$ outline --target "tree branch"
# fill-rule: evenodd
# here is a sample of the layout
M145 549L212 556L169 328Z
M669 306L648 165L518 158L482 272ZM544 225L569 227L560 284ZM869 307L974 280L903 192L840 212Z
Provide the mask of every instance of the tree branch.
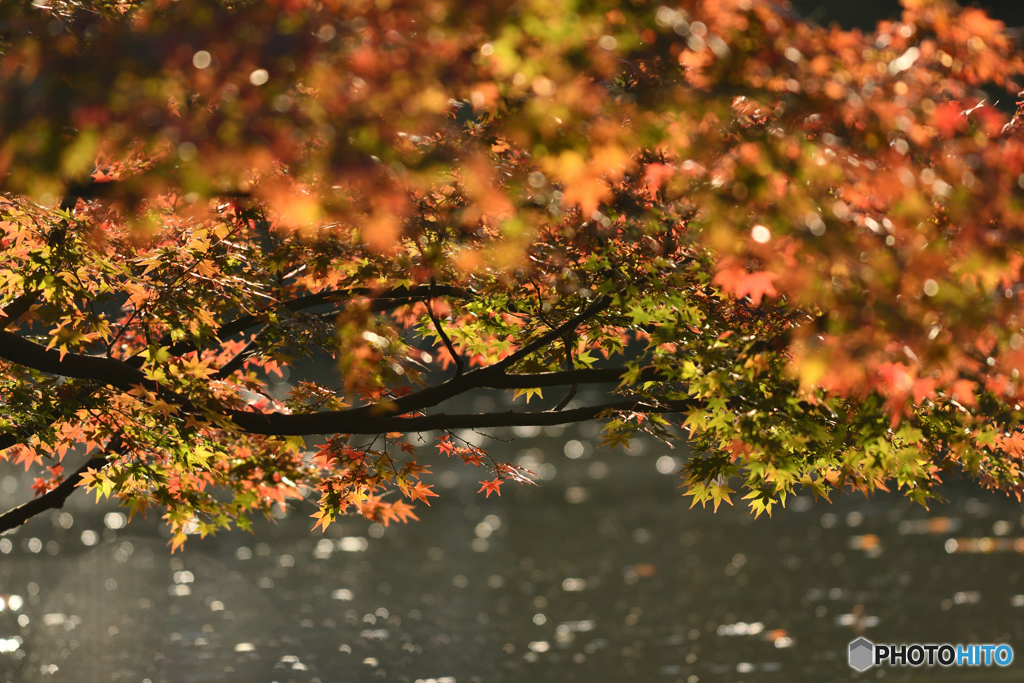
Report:
M645 402L641 399L619 401L562 411L502 412L475 414L440 414L411 417L383 417L355 420L337 413L319 413L304 415L288 415L277 413L264 414L246 413L242 415L233 414L232 419L247 432L264 435L283 436L338 433L351 434L379 434L389 432L405 432L523 426L547 426L591 420L606 412L629 411L657 414L677 413L690 410L698 405L697 400Z
M86 471L91 468L100 469L107 465L107 457L104 455L91 458L54 489L23 504L0 514L0 533L4 532L22 525L29 519L48 510L62 508L66 500L74 491Z
M380 312L419 300L421 287L400 287L383 292L369 288L356 288L344 290L332 290L309 295L265 307L255 314L247 314L221 325L214 334L219 339L225 339L253 327L264 324L261 314L280 307L292 312L296 312L335 302L341 299L350 299L358 297L370 297L370 312ZM169 336L165 335L157 344L160 346L170 345L168 350L171 355L182 355L199 349L193 342L185 340L173 343ZM452 296L466 296L469 290L453 286L436 286L433 291L441 295ZM144 362L143 358L137 356L124 361L133 367L140 367Z
M439 319L434 313L432 305L433 283L431 283L431 296L423 300L429 316L445 347L451 356L456 366L455 378L461 376L464 371L464 367L462 359L455 349L450 339L444 330Z
M557 412L560 411L568 405L570 401L574 398L577 392L578 384L572 384L567 394L563 398L551 411Z
M572 354L573 331L568 331L563 338L563 342L566 356L564 365L567 372L570 372L575 369ZM556 412L560 411L565 408L576 394L578 386L577 384L572 384L568 392L563 398L552 410Z
M393 417L430 407L475 388L536 388L577 384L610 383L620 381L627 368L621 367L510 375L500 371L500 363L452 379L442 384L399 399L344 410L304 414L261 413L252 411L227 410L223 413L245 431L261 434L290 435L328 433L376 433L380 431L401 431L397 428L365 431L367 424L384 424L388 420L398 419L404 421L426 418L397 418ZM52 374L95 381L126 391L137 385L158 393L190 411L196 410L187 399L173 395L139 370L118 359L69 353L62 358L59 352L10 332L0 330L0 358ZM646 368L640 374L644 381L660 376L656 368Z
M91 380L127 391L134 385L141 384L152 390L159 390L159 384L148 379L142 371L118 359L101 356L67 353L62 357L57 349L48 349L44 346L8 331L0 331L0 358L44 372L56 375Z
M581 323L606 309L612 302L612 297L602 296L590 304L580 313L556 328L543 335L488 369L494 372L502 372L524 358L575 329Z

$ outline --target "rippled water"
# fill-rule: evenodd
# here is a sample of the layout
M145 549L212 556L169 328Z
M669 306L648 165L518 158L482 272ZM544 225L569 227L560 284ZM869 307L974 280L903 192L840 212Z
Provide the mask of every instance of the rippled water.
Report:
M77 494L68 510L33 520L16 534L0 538L0 681L267 681L435 681L618 681L713 682L873 680L982 681L1021 680L1024 631L1021 504L960 484L949 491L952 501L925 511L894 496L844 497L833 506L798 497L774 517L755 520L741 508L690 509L677 487L678 454L647 442L633 455L592 449L593 432L572 428L493 447L548 477L537 487L506 488L501 498L476 496L478 473L469 467L436 467L445 494L430 507L418 506L421 522L386 529L354 519L332 526L327 535L309 532L311 506L258 526L255 534L235 532L189 541L185 552L171 556L158 524L141 519L123 527L124 518ZM846 666L846 644L859 633L881 642L1007 642L1017 647L1019 661L1007 669L888 669L857 675ZM0 479L0 503L9 506L26 495L23 483Z

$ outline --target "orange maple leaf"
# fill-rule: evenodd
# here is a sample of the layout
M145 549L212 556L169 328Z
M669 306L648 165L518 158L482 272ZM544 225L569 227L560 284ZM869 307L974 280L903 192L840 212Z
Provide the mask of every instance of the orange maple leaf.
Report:
M486 496L488 499L491 492L496 492L500 497L500 486L504 483L503 480L497 478L491 481L479 481L482 485L477 493L486 491Z
M419 519L413 512L413 506L407 504L403 501L399 500L392 503L392 511L395 515L402 523L406 523L410 518L418 521Z
M420 473L431 473L428 465L421 465L415 460L407 462L404 471L405 476L419 477Z
M749 296L754 306L759 305L764 295L775 296L779 293L773 285L773 280L777 277L775 273L767 271L748 272L745 268L733 262L723 261L713 282L721 287L724 292L731 294L737 298Z
M313 518L318 520L312 529L315 530L320 526L324 532L333 521L333 516L323 510L319 510L310 516Z
M427 485L420 481L418 481L415 486L409 487L407 494L412 500L420 499L429 506L430 505L428 497L438 497L438 494L431 491L431 485Z
M322 469L330 469L333 462L337 460L338 456L333 450L332 444L328 443L317 446L318 450L311 460Z
M24 465L26 472L33 466L37 464L41 465L43 462L42 458L34 447L22 445L18 445L12 452L15 456L15 464Z

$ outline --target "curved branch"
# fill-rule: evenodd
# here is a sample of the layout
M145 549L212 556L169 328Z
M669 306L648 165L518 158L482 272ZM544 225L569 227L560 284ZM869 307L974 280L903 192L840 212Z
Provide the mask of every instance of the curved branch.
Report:
M461 376L464 371L464 365L462 359L454 347L449 337L445 331L440 321L434 312L433 307L433 299L431 295L430 297L423 299L428 315L432 322L443 344L454 361L456 368L455 377ZM433 295L433 282L430 294Z
M563 410L576 395L578 386L577 384L571 385L569 390L559 403L551 411L557 412Z
M495 372L501 372L545 346L574 330L583 322L596 315L610 306L613 300L607 296L602 296L590 304L580 313L556 328L543 335L488 369Z
M29 519L47 510L62 508L66 500L74 491L86 471L91 468L99 469L105 467L108 461L105 455L91 458L77 470L69 476L56 488L21 505L0 514L0 533L10 530L23 524Z

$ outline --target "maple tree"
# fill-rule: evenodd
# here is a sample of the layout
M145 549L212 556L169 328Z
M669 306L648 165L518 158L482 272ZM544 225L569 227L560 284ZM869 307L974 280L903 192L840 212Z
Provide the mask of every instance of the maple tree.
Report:
M76 487L119 499L134 514L155 507L171 526L176 549L191 531L207 534L299 497L318 498L317 527L353 512L384 523L415 519L412 503L433 497L424 450L406 435L435 431L439 453L479 468L485 495L531 474L453 436L453 430L603 421L606 444L626 444L639 433L691 444L683 482L695 502L719 504L739 490L757 515L804 488L816 494L895 487L923 503L956 471L1021 497L1024 448L1021 407L1024 160L1021 114L994 106L1019 92L1024 62L1002 23L944 0L904 0L903 16L868 33L816 26L768 0L684 0L678 4L550 1L479 3L462 0L157 0L51 0L46 6L5 3L0 10L0 449L7 464L38 471L35 500L0 515L0 531L61 504ZM523 407L476 414L439 413L441 403L479 389L513 393ZM297 378L285 400L272 398L269 380L303 358L331 359L337 379ZM581 384L609 387L602 402L573 401ZM85 465L65 472L65 459L88 453Z

